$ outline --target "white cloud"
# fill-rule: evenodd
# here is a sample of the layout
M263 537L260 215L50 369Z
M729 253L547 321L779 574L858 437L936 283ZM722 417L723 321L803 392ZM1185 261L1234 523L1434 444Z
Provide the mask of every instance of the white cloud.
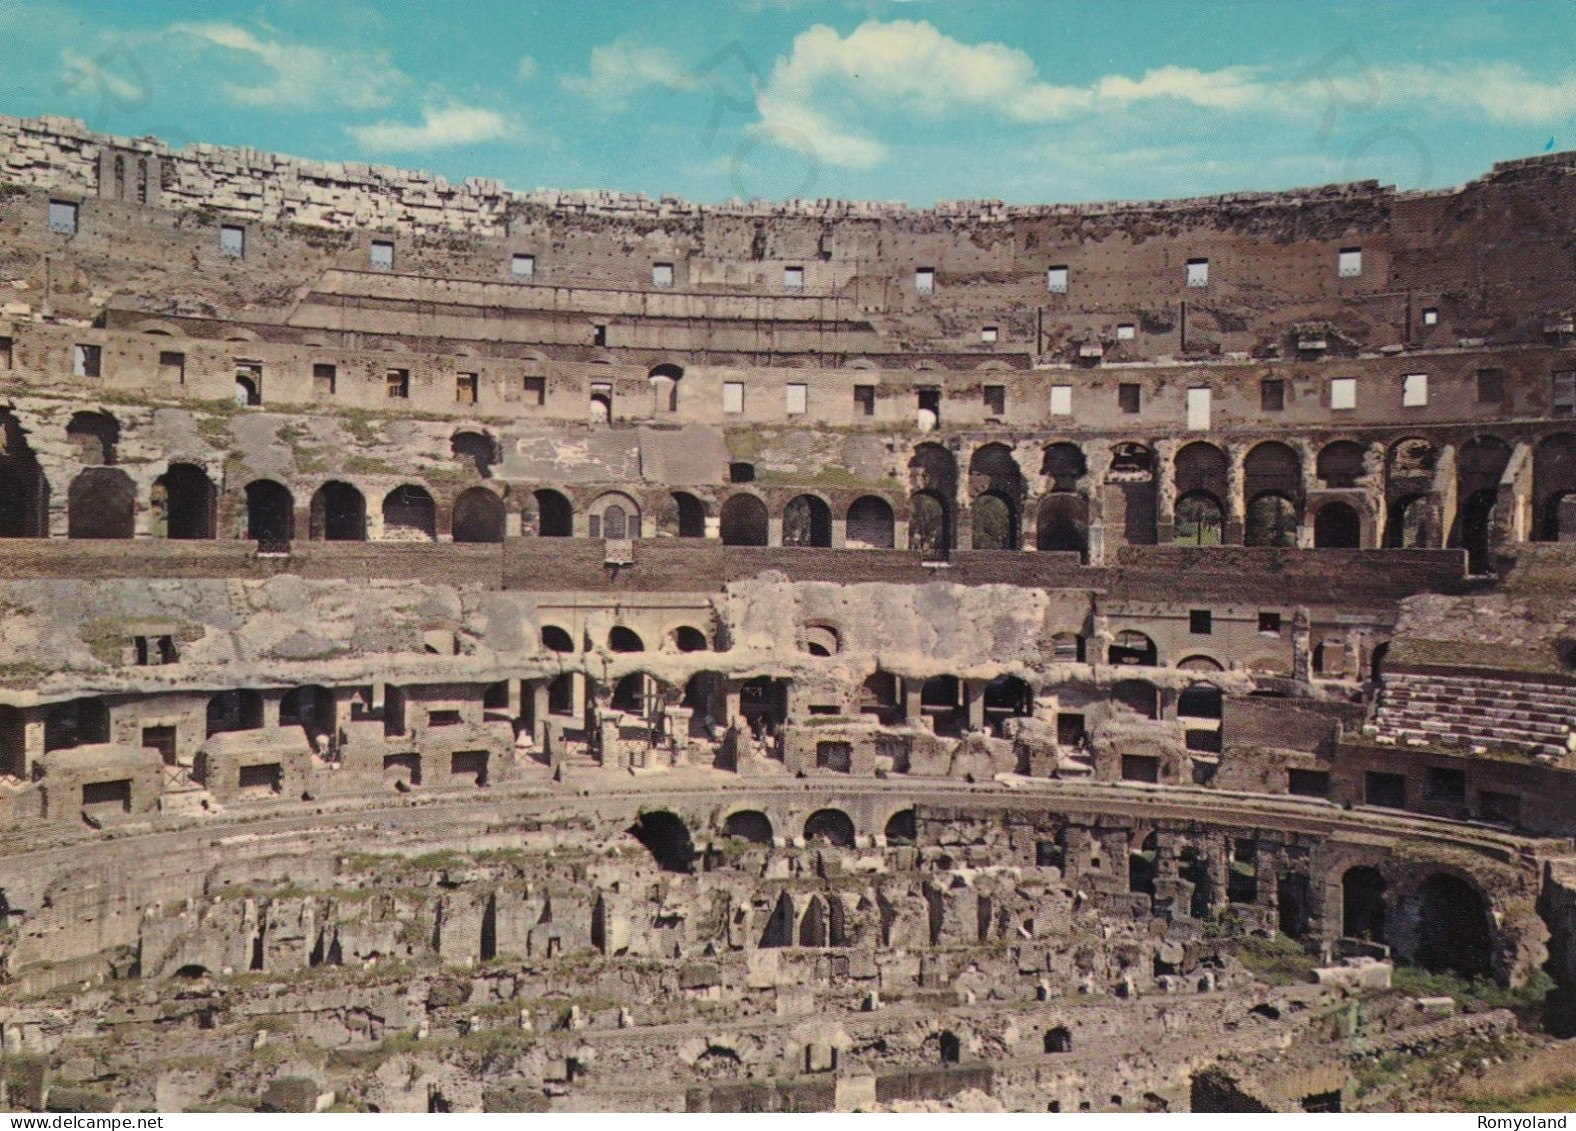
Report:
M1446 65L1428 68L1413 66L1378 69L1373 79L1379 98L1386 102L1429 102L1442 109L1479 114L1493 121L1521 123L1559 123L1576 114L1576 74L1568 74L1549 82L1535 79L1517 64L1497 62Z
M517 65L517 78L521 81L528 81L535 76L538 68L536 60L527 53L521 57Z
M395 93L408 81L384 53L344 49L330 50L298 42L262 38L239 25L220 22L174 23L160 37L188 37L206 45L249 56L272 74L268 81L249 85L221 79L216 85L232 102L246 107L287 111L323 110L336 104L351 109L372 109L389 105Z
M354 140L369 150L388 152L412 152L514 138L520 135L519 128L498 111L450 103L443 106L422 107L420 124L387 122L345 127Z
M588 100L600 110L610 113L624 109L633 94L647 87L672 85L683 78L683 69L668 51L658 46L637 44L626 37L592 48L587 75L564 75L560 81L565 89Z

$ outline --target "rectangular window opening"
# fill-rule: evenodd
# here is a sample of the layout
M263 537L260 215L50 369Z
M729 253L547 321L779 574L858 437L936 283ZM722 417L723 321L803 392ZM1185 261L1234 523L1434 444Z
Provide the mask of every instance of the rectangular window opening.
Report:
M982 327L981 334L981 342L987 344L993 344L998 342L999 338L999 328L995 326Z
M935 286L935 270L931 268L918 268L915 273L914 279L916 294L930 294L934 292Z
M1005 400L1006 388L1002 385L987 385L982 388L983 399L986 411L989 416L1000 417L1005 416Z
M182 385L185 383L185 357L183 353L168 351L161 351L159 355L159 370L161 381Z
M10 370L13 366L13 339L8 337L0 337L0 370Z
M78 226L78 207L75 203L51 200L48 205L48 227L51 231L64 234L75 234Z
M1261 381L1261 411L1272 412L1283 411L1285 406L1285 384L1283 380L1277 379L1266 379Z
M805 415L808 410L808 385L801 383L791 383L785 386L785 403L786 411L789 416Z
M1505 398L1505 374L1502 369L1492 368L1477 369L1476 378L1476 399L1478 404L1502 404Z
M244 257L245 243L245 229L239 226L225 225L220 228L220 250L222 255L239 258Z
M523 381L523 390L526 403L540 406L545 404L546 380L544 376L524 376Z
M1136 326L1133 324L1123 323L1116 326L1116 336L1118 340L1133 340L1136 336Z
M335 395L337 382L337 366L330 363L313 363L313 394L322 397L331 397Z
M466 405L474 405L478 403L479 395L479 375L475 373L461 373L456 376L456 403Z
M1209 260L1205 258L1188 259L1186 266L1186 285L1191 288L1206 288L1209 284Z
M659 289L670 289L674 284L674 266L670 263L654 263L652 269L652 286Z
M1142 386L1135 383L1121 383L1118 388L1119 409L1123 414L1132 415L1140 413L1142 404Z
M784 268L783 277L783 286L784 290L795 292L805 290L805 274L803 266L789 266Z
M397 399L408 399L410 394L409 371L404 369L388 369L386 373L386 393L388 398Z
M1438 310L1435 308L1425 308L1422 312L1422 322L1424 326L1435 326L1438 322Z
M96 345L78 344L73 347L72 362L72 376L95 378L101 376L101 347Z
M1258 614L1258 633L1277 636L1281 633L1282 619L1280 612L1270 611L1263 611Z
M1068 385L1053 385L1050 391L1050 413L1054 416L1066 416L1072 414L1072 387Z
M853 391L853 397L856 408L856 415L873 416L875 405L875 385L855 385Z
M531 280L535 275L535 256L526 254L516 254L511 257L510 271L513 278L518 281Z
M740 382L723 382L723 412L729 414L742 414L744 410L744 384Z
M1338 277L1359 277L1362 273L1362 255L1361 248L1342 248L1338 254Z
M1189 610L1189 629L1191 635L1212 635L1212 610Z
M1187 411L1186 428L1195 431L1208 430L1211 425L1212 391L1207 387L1194 387L1187 390Z
M1049 293L1064 294L1068 292L1069 278L1069 269L1066 265L1050 266L1047 271L1047 289Z
M1333 378L1330 383L1330 408L1335 411L1352 410L1356 408L1357 401L1356 378Z
M1402 407L1422 407L1428 405L1428 376L1424 374L1403 375L1402 384Z
M394 245L392 241L384 240L373 240L370 245L369 260L370 266L374 269L391 269L393 265Z

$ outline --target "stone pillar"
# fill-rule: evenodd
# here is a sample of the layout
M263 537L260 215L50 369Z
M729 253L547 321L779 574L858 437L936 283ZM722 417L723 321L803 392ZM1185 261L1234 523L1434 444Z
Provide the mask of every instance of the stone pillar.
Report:
M967 719L966 726L969 731L982 731L985 725L984 696L986 681L977 679L961 680Z
M900 677L902 685L901 692L902 698L903 720L910 725L919 725L922 715L921 695L924 681L911 677Z
M572 688L571 707L572 716L579 721L576 725L582 725L586 715L587 701L587 680L584 672L578 670L571 673L572 677L571 684Z
M531 682L532 712L532 738L540 749L546 741L547 722L549 711L549 681L539 680Z
M275 728L281 726L281 713L282 699L285 692L275 689L262 692L262 727L267 728Z
M25 780L32 780L35 764L45 755L45 722L49 708L43 705L22 708L23 730L23 775Z
M1175 458L1180 446L1175 440L1164 440L1155 445L1155 464L1153 472L1155 478L1156 516L1156 539L1158 545L1171 545L1175 538L1175 508L1178 495L1175 468Z
M831 541L831 548L841 549L846 547L846 519L834 517L831 523L830 537Z
M767 543L768 547L782 547L782 520L780 515L769 515L768 520Z
M1245 453L1241 454L1227 447L1226 451L1227 463L1227 475L1223 540L1224 545L1242 545L1244 540L1246 501L1244 497L1245 479L1242 463Z
M516 720L522 718L522 702L524 690L524 681L516 680L506 680L507 694L507 711L510 718Z
M722 716L717 720L724 728L734 726L740 719L740 700L741 684L735 680L729 679L722 682Z

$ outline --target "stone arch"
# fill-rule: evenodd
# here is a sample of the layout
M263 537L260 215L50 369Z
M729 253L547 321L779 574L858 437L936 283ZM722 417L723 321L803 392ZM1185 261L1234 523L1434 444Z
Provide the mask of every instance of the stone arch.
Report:
M66 428L67 438L75 450L79 461L86 465L112 466L116 461L116 451L120 436L120 425L113 415L100 411L81 411L74 413Z
M1159 693L1155 685L1145 680L1120 680L1111 686L1111 701L1126 707L1147 719L1157 719L1159 715Z
M687 873L692 871L695 852L692 838L686 823L680 818L666 809L642 813L627 831L651 853L659 868L666 872Z
M560 492L549 488L542 488L533 492L532 499L534 503L534 533L541 537L570 537L573 533L573 507L568 498Z
M1415 548L1426 548L1432 543L1432 533L1429 527L1429 508L1427 496L1421 495L1410 495L1398 498L1389 504L1385 531L1384 546L1390 549Z
M1411 956L1413 961L1434 973L1454 973L1465 978L1489 977L1494 974L1494 939L1491 910L1487 901L1477 886L1454 874L1439 871L1427 877L1417 891L1416 943Z
M688 624L676 626L666 637L674 649L680 652L698 652L708 650L709 645L706 634L700 629Z
M1064 440L1047 445L1042 453L1041 475L1049 481L1049 490L1053 492L1073 492L1078 490L1080 481L1087 473L1087 463L1083 450L1079 445Z
M1214 657L1200 653L1189 656L1177 662L1176 667L1180 670L1203 672L1219 672L1225 670L1225 666Z
M866 495L858 498L850 505L846 515L845 545L851 548L890 549L894 547L894 513L890 504L883 498L873 495Z
M669 361L653 366L648 372L648 383L653 393L653 410L657 413L672 413L678 411L679 383L685 373L682 367Z
M125 472L115 468L87 468L72 481L68 490L68 537L80 539L129 539L135 535L136 486Z
M1225 542L1225 512L1220 499L1208 491L1196 490L1181 496L1176 502L1174 544L1181 546L1218 546Z
M1043 1036L1043 1053L1048 1054L1061 1054L1071 1052L1073 1047L1072 1036L1067 1026L1058 1025L1046 1030Z
M1218 446L1201 440L1188 443L1179 450L1174 459L1175 490L1179 499L1194 493L1208 494L1219 505L1228 497L1228 459Z
M1176 713L1178 717L1220 720L1223 712L1223 696L1218 686L1206 681L1200 681L1189 685L1179 696Z
M1450 534L1450 547L1467 549L1470 572L1480 574L1488 572L1492 565L1493 538L1498 488L1511 455L1510 446L1492 434L1473 438L1462 445L1457 454L1457 484L1458 512Z
M589 536L612 540L639 539L642 535L642 515L638 504L629 496L621 492L607 492L597 497L587 509L587 521Z
M802 626L799 632L799 649L813 656L828 657L838 654L842 649L842 640L841 635L835 626L822 622L812 622Z
M641 637L632 629L624 625L616 625L609 631L608 642L608 647L610 651L621 653L636 653L645 651L645 646Z
M500 461L499 444L490 434L472 429L455 431L451 438L451 455L460 464L472 468L483 478L491 478L491 468Z
M194 464L174 463L153 483L152 500L155 533L161 531L170 540L198 540L215 538L217 490L205 471Z
M940 443L926 442L915 446L908 465L910 492L934 492L944 499L951 500L957 496L957 461L953 454Z
M402 484L388 493L382 502L383 540L430 541L436 539L436 508L431 494L422 485Z
M1359 865L1348 869L1342 876L1342 933L1345 937L1383 944L1386 940L1386 881L1378 869L1369 865Z
M1155 896L1156 886L1158 851L1158 837L1156 832L1151 831L1134 847L1130 847L1128 854L1128 894Z
M1543 437L1534 448L1533 459L1534 536L1538 541L1559 542L1576 542L1576 433L1562 432Z
M1127 545L1154 545L1158 540L1158 485L1155 473L1157 462L1155 451L1143 443L1128 441L1113 445L1106 483L1118 487L1121 494L1123 537ZM1113 501L1107 493L1108 503Z
M1033 688L1024 680L1016 676L1003 674L989 680L983 691L983 710L986 720L993 730L999 733L1002 721L1008 718L1033 716L1035 698Z
M366 504L361 492L352 485L339 481L329 481L321 486L314 495L310 503L309 537L313 540L340 541L364 541L366 537Z
M1043 498L1040 503L1037 517L1036 540L1037 550L1051 552L1076 552L1086 560L1088 551L1088 501L1080 495L1066 494L1055 494Z
M540 630L540 640L543 648L548 651L561 654L573 654L576 650L573 635L566 629L561 626L553 624L543 624Z
M473 487L461 493L454 502L451 518L452 540L457 543L501 543L505 535L505 508L503 502L495 492L484 487Z
M824 499L812 494L802 494L794 498L785 506L782 517L782 545L805 547L831 547L832 511Z
M981 446L972 453L969 463L969 480L970 494L995 493L1011 501L1021 499L1026 491L1025 479L1011 449L1004 443L992 442Z
M221 691L209 698L206 710L206 732L209 737L221 733L261 729L263 725L263 701L260 692L248 689Z
M1247 454L1243 463L1243 487L1245 503L1267 492L1281 495L1300 509L1304 493L1301 455L1284 442L1269 440L1255 445Z
M976 550L1017 550L1019 545L1019 523L1016 503L994 491L976 496L971 507L972 548Z
M701 499L691 493L679 491L670 494L661 522L661 528L665 533L682 538L704 538L706 534L707 507Z
M1335 501L1326 503L1315 513L1314 528L1314 548L1330 548L1359 549L1362 543L1362 523L1360 514L1355 507L1343 502Z
M884 826L884 835L888 845L911 845L917 842L917 816L913 807L898 810L890 815Z
M1386 453L1386 472L1387 488L1399 484L1405 489L1417 489L1412 485L1419 480L1431 480L1438 458L1438 452L1433 442L1421 437L1406 437L1391 444Z
M286 487L276 481L263 479L248 483L245 488L247 515L247 539L262 544L286 544L294 538L295 507L293 495Z
M723 503L720 516L720 531L723 544L737 546L766 546L768 542L769 521L767 509L763 501L755 495L743 491L732 495Z
M807 843L823 843L842 848L853 848L855 841L855 826L850 817L841 810L833 808L816 810L807 819L804 826L804 838Z
M1363 446L1351 440L1337 440L1325 445L1319 452L1316 461L1316 475L1322 486L1331 489L1342 489L1359 487L1364 477L1366 452Z
M910 499L909 548L928 559L943 557L950 553L952 545L951 503L936 491L924 490L914 494Z
M745 809L736 811L728 815L723 824L722 831L723 835L745 841L752 844L770 846L773 842L773 828L772 823L765 813L758 810Z
M1153 640L1148 635L1136 630L1128 629L1118 632L1108 650L1107 662L1113 665L1138 666L1158 666L1158 650Z

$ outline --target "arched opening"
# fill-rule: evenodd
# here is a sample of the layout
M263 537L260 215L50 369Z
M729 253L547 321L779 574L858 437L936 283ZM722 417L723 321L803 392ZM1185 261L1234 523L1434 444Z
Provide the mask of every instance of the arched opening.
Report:
M943 558L949 554L952 544L951 525L948 505L942 497L933 491L923 491L912 496L910 504L909 549L919 552L927 561Z
M360 491L347 483L331 481L319 488L313 497L310 507L310 539L315 540L338 541L364 541L366 537L366 514L365 501Z
M1018 546L1018 519L1015 505L1002 495L992 492L977 496L971 508L972 548L976 550L1016 550Z
M944 1031L939 1036L938 1045L940 1060L943 1065L958 1064L961 1058L961 1041L952 1031Z
M308 685L288 691L280 700L279 721L281 726L300 725L314 750L322 752L326 740L331 740L335 737L337 718L337 705L333 692L324 686Z
M590 398L588 409L588 419L591 424L606 424L612 420L611 395L607 393L599 392L593 394Z
M648 380L653 396L653 411L658 414L672 413L678 410L679 383L685 373L681 366L670 363L655 365L648 373Z
M481 478L491 478L491 467L500 461L499 447L496 441L486 433L469 430L455 432L451 438L451 457L461 465L474 470Z
M1173 543L1179 546L1218 546L1224 542L1224 511L1217 498L1207 492L1193 492L1178 499L1175 509L1175 529Z
M1379 943L1385 943L1386 904L1384 896L1386 885L1382 875L1375 867L1360 865L1347 870L1342 878L1342 932L1345 937Z
M262 402L259 380L254 376L237 374L234 379L233 395L234 403L238 406L260 406Z
M45 717L44 747L46 752L110 742L110 713L107 705L100 700L84 698L57 704L51 707Z
M1311 923L1311 905L1310 882L1307 873L1289 872L1278 876L1276 892L1278 929L1281 934L1293 939L1301 939L1306 935Z
M1228 459L1217 446L1203 441L1193 441L1179 450L1174 461L1176 504L1176 543L1180 545L1217 545L1224 541L1224 500L1229 496ZM1185 530L1184 503L1192 497L1207 499L1214 507L1209 509L1222 520L1217 524L1200 525L1196 531ZM1199 518L1209 518L1210 511L1202 511Z
M642 813L627 831L651 853L658 866L664 871L678 873L689 873L692 869L695 852L689 829L680 818L665 810Z
M1115 665L1142 666L1158 666L1158 650L1153 641L1146 635L1135 630L1124 630L1118 633L1108 651L1108 663Z
M241 689L220 692L210 698L206 712L206 732L209 737L219 733L260 729L263 725L263 702L261 694L253 690Z
M614 540L637 539L642 536L642 519L640 509L633 499L623 494L608 494L596 498L588 509L587 525L589 536Z
M217 496L216 488L202 469L192 464L178 463L170 466L166 473L154 482L152 496L154 532L173 540L200 540L214 538Z
M931 491L948 500L957 497L957 465L955 457L946 447L934 442L927 442L916 446L909 463L909 486L911 492Z
M67 437L76 453L78 460L85 465L109 466L115 463L117 446L120 436L120 428L117 420L109 414L100 412L76 412L66 427Z
M892 813L885 825L884 835L888 845L911 845L917 842L917 822L915 809L909 808Z
M851 849L855 842L855 829L852 821L844 811L833 809L823 809L812 813L806 821L804 828L804 840L810 844L822 844Z
M1288 445L1277 441L1265 441L1255 446L1247 455L1243 463L1243 497L1249 503L1266 494L1276 495L1290 503L1295 517L1299 520L1304 496L1301 456Z
M1196 846L1191 844L1183 847L1178 856L1178 879L1191 886L1189 902L1189 915L1195 919L1207 919L1212 916L1215 904L1216 884L1210 871L1208 858Z
M723 505L720 514L720 531L723 544L734 546L766 546L768 542L768 514L765 504L755 496L741 493L729 497Z
M1576 434L1566 432L1547 436L1538 443L1533 452L1533 496L1535 511L1535 536L1539 541L1560 542L1576 542Z
M800 634L800 644L801 650L813 656L828 657L838 654L842 648L841 636L833 626L825 624L809 624L802 628Z
M867 495L856 499L847 511L845 545L851 548L891 549L894 545L894 515L891 505L882 497Z
M1037 548L1042 551L1055 552L1075 552L1086 558L1088 547L1087 501L1082 496L1059 494L1043 498L1038 508L1036 539Z
M617 625L610 630L608 638L608 646L611 651L622 653L636 653L645 651L645 647L642 639L636 632L626 626Z
M1128 890L1130 894L1145 895L1152 897L1156 894L1155 882L1157 874L1158 846L1157 834L1151 831L1139 846L1130 850L1128 856Z
M925 680L921 689L921 713L930 718L933 731L940 735L958 735L966 718L962 702L960 681L954 675L938 675Z
M382 500L383 540L412 541L430 541L436 538L436 524L435 505L431 495L425 488L416 485L406 484L395 488Z
M256 480L245 487L247 514L247 539L265 545L281 545L290 542L294 536L294 500L290 491L280 483L270 480Z
M983 710L986 723L993 734L1001 737L1003 730L1003 721L1009 718L1033 716L1034 694L1029 684L1018 676L1002 675L990 680L984 688L983 701Z
M1191 683L1178 697L1177 710L1178 717L1212 720L1221 720L1223 700L1221 690L1213 684L1206 682Z
M1343 502L1329 502L1316 512L1314 524L1314 547L1321 548L1358 549L1361 545L1361 519L1357 509Z
M762 676L748 680L739 686L739 710L752 732L757 738L774 733L786 721L788 680Z
M648 677L642 673L635 672L624 676L615 684L609 702L610 710L643 717L648 715Z
M567 497L557 491L549 489L538 489L533 494L536 512L534 534L543 537L570 537L573 532L573 509Z
M1066 1026L1056 1026L1045 1031L1043 1038L1043 1050L1045 1054L1061 1054L1071 1052L1073 1047L1071 1034Z
M681 538L704 538L706 534L706 508L699 498L687 492L675 492L669 497L674 510L669 532Z
M1156 459L1154 451L1141 443L1125 442L1114 445L1106 482L1120 489L1123 512L1121 518L1124 539L1127 545L1155 545L1158 537L1158 485L1155 473Z
M1472 574L1487 574L1492 568L1494 513L1500 483L1510 459L1510 448L1504 441L1492 436L1479 436L1462 445L1457 454L1457 498L1461 500L1457 517L1451 533L1450 547L1467 549L1469 570Z
M1087 464L1083 451L1078 445L1068 442L1058 442L1045 447L1042 460L1041 474L1048 480L1050 491L1060 493L1077 491L1079 482L1087 472Z
M1466 978L1490 977L1493 973L1493 941L1489 910L1480 892L1468 882L1454 875L1437 872L1426 879L1419 892L1417 931L1417 944L1413 957L1417 964L1434 973L1452 972Z
M0 410L0 432L4 442L0 449L0 537L9 538L42 537L48 534L48 507L49 485L19 423L8 413Z
M503 502L496 493L486 488L476 487L462 492L454 502L451 522L453 541L457 543L501 543L505 538L505 510Z
M783 546L808 547L831 547L832 516L829 506L821 498L811 495L800 495L791 500L784 509L782 521L782 542Z
M1316 474L1323 487L1333 489L1347 489L1359 486L1364 476L1365 452L1363 446L1355 442L1342 440L1330 443L1320 450L1316 464Z
M1297 544L1298 510L1291 500L1279 493L1267 492L1254 497L1247 508L1244 532L1244 544L1253 547L1291 547Z
M729 815L724 822L723 835L757 845L770 846L773 841L773 828L769 819L764 813L754 810L742 810Z
M1386 525L1384 546L1390 549L1426 548L1432 543L1432 533L1429 526L1427 498L1419 494L1398 499L1390 504Z
M1132 711L1144 718L1153 720L1158 718L1159 694L1156 686L1144 680L1121 680L1111 686L1111 701Z
M558 625L542 625L540 634L541 642L544 649L551 652L563 654L573 653L575 649L573 638L568 631Z
M684 625L674 629L671 635L672 644L677 651L684 652L695 652L706 651L708 647L708 642L704 633L699 629L692 626Z
M79 539L128 539L134 537L134 518L136 502L136 486L126 473L114 468L89 468L80 473L72 482L68 490L68 537Z

